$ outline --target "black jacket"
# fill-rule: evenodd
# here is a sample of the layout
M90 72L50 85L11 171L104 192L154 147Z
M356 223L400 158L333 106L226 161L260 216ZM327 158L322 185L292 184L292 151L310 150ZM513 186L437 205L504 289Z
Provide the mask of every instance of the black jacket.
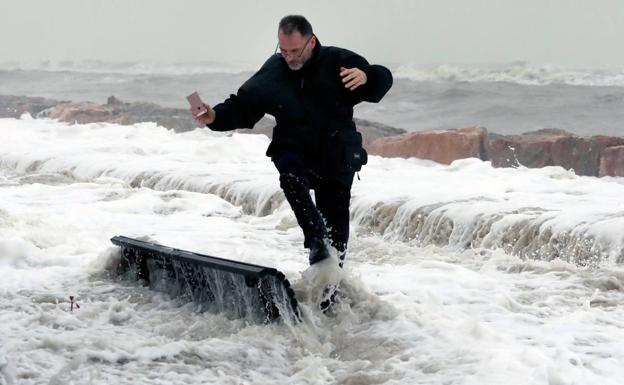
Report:
M299 71L292 71L279 54L271 56L260 69L240 87L236 95L232 95L222 103L215 106L216 120L208 126L213 130L221 131L243 128L252 128L266 113L275 117L276 122L267 155L273 157L286 150L293 150L300 153L314 171L321 175L338 175L358 171L367 157L362 147L361 136L356 130L353 121L353 106L363 101L379 102L392 85L392 75L387 68L377 65L371 65L362 57L348 50L335 47L323 47L317 42L313 55ZM339 67L358 68L367 74L367 83L351 91L345 88L339 75Z

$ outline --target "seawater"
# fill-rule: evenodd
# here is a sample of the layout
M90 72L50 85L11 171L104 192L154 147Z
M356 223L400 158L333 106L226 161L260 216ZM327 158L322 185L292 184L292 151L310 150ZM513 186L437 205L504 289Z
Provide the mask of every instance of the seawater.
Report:
M496 66L390 66L395 76L395 85L379 104L361 104L356 108L355 116L412 131L479 126L485 127L491 132L503 134L515 134L546 128L559 128L581 135L623 135L622 123L624 119L624 68L570 69L530 65L526 63L510 63ZM233 93L253 74L253 68L213 63L191 63L172 65L149 65L138 63L67 62L63 63L37 63L28 65L16 63L0 63L0 94L11 94L28 96L42 96L57 99L105 103L108 96L113 95L125 101L153 102L167 107L188 108L185 96L197 90L204 100L212 104L220 102Z
M623 178L580 177L559 167L494 169L489 163L473 159L457 161L447 166L428 161L372 158L353 187L351 238L342 285L345 297L332 317L323 316L312 297L301 296L303 322L263 325L200 309L196 303L117 278L109 269L116 251L108 239L115 235L142 237L177 248L279 268L300 291L306 289L307 259L300 230L279 189L278 176L264 152L269 140L265 136L215 133L202 129L180 134L151 123L123 126L105 123L76 125L24 117L20 119L0 119L0 374L0 384L320 384L620 384L624 374L624 287ZM74 296L81 308L70 310L69 295Z

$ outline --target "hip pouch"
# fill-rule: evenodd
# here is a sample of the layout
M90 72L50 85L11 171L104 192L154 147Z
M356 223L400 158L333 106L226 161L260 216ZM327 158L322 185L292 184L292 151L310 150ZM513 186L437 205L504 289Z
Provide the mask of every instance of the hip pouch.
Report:
M366 151L362 146L362 134L354 130L341 130L336 134L342 145L342 160L347 171L354 172L360 171L363 165L367 164L368 159L368 155Z

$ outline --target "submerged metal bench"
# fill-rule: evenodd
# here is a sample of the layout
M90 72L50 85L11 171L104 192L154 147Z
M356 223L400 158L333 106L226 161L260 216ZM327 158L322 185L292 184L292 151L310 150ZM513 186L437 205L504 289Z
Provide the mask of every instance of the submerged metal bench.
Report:
M206 310L220 312L239 318L248 318L268 322L280 319L299 320L300 315L296 298L289 282L281 272L272 268L194 253L122 236L115 236L110 241L121 248L121 256L120 273L130 274L148 284L152 288L165 291L173 295L189 296L191 300L200 304Z

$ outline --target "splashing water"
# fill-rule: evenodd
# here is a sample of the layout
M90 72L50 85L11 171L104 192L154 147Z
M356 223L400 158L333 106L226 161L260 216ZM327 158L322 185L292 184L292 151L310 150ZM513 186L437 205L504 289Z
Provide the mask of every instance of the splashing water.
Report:
M486 161L466 160L443 166L424 161L372 158L353 189L351 238L344 271L309 267L300 230L279 192L276 172L263 154L268 140L253 136L216 134L199 130L179 135L148 123L129 127L109 124L73 125L26 119L0 119L0 326L0 384L108 384L203 384L355 384L411 383L428 384L619 384L624 376L624 308L624 272L622 268L622 179L579 177L562 169L493 169ZM300 292L303 322L260 325L224 312L207 311L188 299L206 292L152 290L132 280L120 280L106 270L115 265L115 253L108 240L119 233L179 248L279 268ZM332 316L324 316L317 303L321 276L332 282L338 272L343 296ZM70 311L69 296L74 296L81 308Z

